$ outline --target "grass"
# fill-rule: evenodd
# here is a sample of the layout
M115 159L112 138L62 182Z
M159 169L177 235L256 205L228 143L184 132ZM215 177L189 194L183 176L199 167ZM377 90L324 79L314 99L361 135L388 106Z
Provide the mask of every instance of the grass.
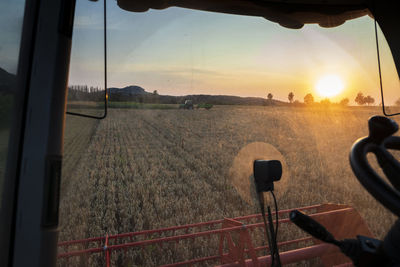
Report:
M147 103L127 102L111 102L111 101L108 103L108 107L111 108L119 108L138 109L176 109L180 106L177 104L167 104Z
M69 187L68 183L74 179L71 175L79 175L79 172L75 174L76 167L82 159L82 157L85 157L87 152L88 146L94 136L99 120L84 118L75 116L67 115L66 118L66 125L67 129L64 134L64 150L62 170L62 176L61 195ZM87 110L82 110L83 114L87 112Z
M176 104L170 104L148 103L126 102L120 102L108 101L108 108L112 109L116 108L117 109L178 109L180 105ZM86 109L86 112L94 112L90 110L99 110L104 109L104 102L77 101L73 101L68 103L68 111L74 110L77 112L81 112Z
M263 152L260 147L272 147L281 153L285 161L286 174L276 188L280 210L328 202L350 204L359 211L376 237L382 238L396 218L371 197L356 180L349 165L348 156L352 144L358 138L367 135L367 119L372 115L381 113L377 108L336 108L332 109L276 107L217 106L212 109L187 112L180 110L112 109L106 119L90 125L88 120L76 121L68 117L65 138L65 157L63 175L63 186L61 198L60 217L61 229L60 240L68 240L165 227L257 213L258 209L255 204L246 202L246 197L240 194L242 189L234 179L249 180L248 176L239 177L233 170L237 157L245 147L255 154ZM197 252L189 246L178 255L172 254L164 249L151 251L146 254L130 253L126 265L150 266L175 260L195 257ZM124 265L124 253L114 258L117 265ZM283 227L280 231L280 239L291 238Z

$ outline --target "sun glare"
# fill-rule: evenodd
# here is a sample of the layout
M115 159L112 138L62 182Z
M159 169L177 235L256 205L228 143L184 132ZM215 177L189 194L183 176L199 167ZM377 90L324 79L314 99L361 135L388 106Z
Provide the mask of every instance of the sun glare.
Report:
M319 94L324 97L332 97L338 95L344 88L344 84L341 78L337 75L326 75L322 77L321 77L316 84L316 89L318 93Z

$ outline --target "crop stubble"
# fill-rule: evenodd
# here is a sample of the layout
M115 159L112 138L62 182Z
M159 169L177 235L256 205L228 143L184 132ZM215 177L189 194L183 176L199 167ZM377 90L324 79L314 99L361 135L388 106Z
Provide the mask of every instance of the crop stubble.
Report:
M250 214L258 212L257 206L243 201L232 185L229 170L236 155L246 145L255 142L269 143L281 152L285 158L289 173L286 191L278 196L279 209L284 209L329 202L353 205L362 215L375 235L382 238L395 218L362 189L352 173L348 161L348 153L353 142L358 138L367 134L367 119L377 110L348 108L331 110L277 107L217 107L211 110L147 110L111 109L107 118L93 125L88 125L87 121L75 121L71 118L67 123L65 143L65 154L60 215L61 229L60 240L69 240L172 226ZM116 265L140 265L147 266L204 255L215 254L218 243L209 247L200 241L197 245L181 243L184 248L175 253L165 247L161 253L160 248L147 248L144 252L132 251L127 258L120 255L113 258ZM282 227L280 239L292 238ZM82 132L82 125L86 125L86 133L78 135L71 132ZM96 265L102 259L94 258L88 264ZM73 151L79 151L79 160L74 155Z

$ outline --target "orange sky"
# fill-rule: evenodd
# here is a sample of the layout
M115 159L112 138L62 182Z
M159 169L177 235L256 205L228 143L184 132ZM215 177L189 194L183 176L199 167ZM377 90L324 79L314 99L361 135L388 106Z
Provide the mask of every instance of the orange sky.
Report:
M344 88L342 93L330 99L335 102L347 96L352 102L359 91L376 98L376 103L380 103L378 74L373 19L365 17L350 21L339 27L327 29L314 25L307 25L299 30L287 29L261 18L221 14L173 8L161 11L152 11L144 13L130 13L118 9L115 4L110 4L108 37L109 79L109 86L139 85L149 91L157 90L161 94L181 95L190 94L219 94L266 97L269 92L273 94L275 99L287 100L287 95L291 90L295 95L295 99L302 101L305 94L312 93L317 101L323 98L317 94L315 86L320 77L327 74L337 75L343 80ZM70 75L70 84L86 84L102 86L103 75L101 18L92 10L102 5L85 2L78 4L75 24ZM400 98L399 81L387 43L380 33L385 101L389 104Z

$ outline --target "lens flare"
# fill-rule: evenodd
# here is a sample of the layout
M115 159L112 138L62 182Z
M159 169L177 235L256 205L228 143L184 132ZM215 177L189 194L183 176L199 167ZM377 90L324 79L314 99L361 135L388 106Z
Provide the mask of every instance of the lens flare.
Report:
M280 160L282 164L282 179L274 184L275 189L274 191L278 199L283 196L287 189L289 182L289 172L284 157L273 145L262 142L254 142L248 144L241 149L236 156L229 171L229 175L231 183L243 200L250 204L257 204L258 202L257 195L255 189L253 173L253 168L254 160L260 159L267 160ZM269 194L265 194L266 198Z
M325 75L318 80L316 84L316 89L318 93L319 94L324 97L332 97L337 95L342 92L344 88L344 84L341 78L337 75Z

